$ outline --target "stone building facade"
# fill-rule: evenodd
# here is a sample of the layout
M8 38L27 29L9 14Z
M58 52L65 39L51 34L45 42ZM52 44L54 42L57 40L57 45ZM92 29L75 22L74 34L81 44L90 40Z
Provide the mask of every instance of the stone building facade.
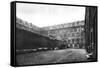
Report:
M79 48L84 48L85 42L85 32L84 25L84 21L79 21L75 22L66 24L54 25L56 26L43 27L44 30L47 30L48 34L51 39L56 39L63 42L62 43L62 44L67 46L68 47L72 47L76 48L74 47Z
M85 44L85 34L84 23L84 19L83 21L79 21L66 24L66 23L58 25L44 27L40 28L30 23L28 23L28 22L23 20L19 18L17 18L16 21L16 27L21 29L29 31L34 33L39 34L43 36L49 37L51 40L58 40L59 41L58 44L59 42L58 47L59 45L62 46L63 44L64 47L71 48L84 48Z

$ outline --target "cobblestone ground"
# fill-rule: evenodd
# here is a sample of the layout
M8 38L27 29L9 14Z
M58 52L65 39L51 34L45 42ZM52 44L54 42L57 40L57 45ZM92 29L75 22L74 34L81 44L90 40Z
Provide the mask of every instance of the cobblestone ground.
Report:
M71 62L75 62L86 61L87 59L86 54L87 56L87 53L85 49L64 49L62 50L55 50L40 52L33 53L21 54L16 56L17 60L17 64L20 65L27 65L34 64L32 65L37 64L41 64L56 63Z

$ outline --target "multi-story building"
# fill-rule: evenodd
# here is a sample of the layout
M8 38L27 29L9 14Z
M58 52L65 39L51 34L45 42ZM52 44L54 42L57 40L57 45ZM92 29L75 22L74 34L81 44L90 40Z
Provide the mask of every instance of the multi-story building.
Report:
M58 40L59 42L57 43L60 43L56 45L57 47L57 45L61 47L62 46L69 48L71 47L72 49L72 47L75 48L84 48L85 42L85 32L84 25L84 21L79 21L66 24L66 23L58 25L44 27L40 28L32 24L22 20L22 19L17 18L16 21L17 24L16 27L22 29L29 31L34 33L39 34L43 36L49 37L51 40Z
M55 39L62 41L63 41L63 44L66 45L68 46L66 47L70 46L68 47L83 47L81 48L85 47L82 45L85 45L85 38L84 25L84 21L78 21L76 22L65 24L56 25L47 27L43 27L44 30L47 30L48 34L50 37L50 38ZM64 44L65 42L66 44Z
M48 36L47 33L47 31L43 30L37 26L33 25L33 24L23 20L19 18L16 18L16 27L21 29L29 31L33 33L42 34L40 35Z

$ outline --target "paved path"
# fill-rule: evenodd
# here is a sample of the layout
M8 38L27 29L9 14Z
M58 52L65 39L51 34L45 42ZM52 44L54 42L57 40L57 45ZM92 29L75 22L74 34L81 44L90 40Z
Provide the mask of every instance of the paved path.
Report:
M86 54L87 56L87 53L85 49L65 49L61 50L57 50L47 51L41 52L31 53L19 55L17 55L17 61L19 65L24 65L37 64L41 64L56 63L71 62L86 61L87 59Z

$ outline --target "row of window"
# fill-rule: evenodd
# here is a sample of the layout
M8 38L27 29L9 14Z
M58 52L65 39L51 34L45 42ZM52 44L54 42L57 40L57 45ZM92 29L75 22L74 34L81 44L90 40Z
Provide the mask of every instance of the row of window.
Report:
M75 39L66 39L66 42L71 43L84 43L85 41L85 39L83 38L79 38Z
M77 32L73 33L68 33L56 34L47 34L50 36L58 37L58 36L62 38L66 38L77 37L85 37L85 32Z
M56 34L69 33L80 32L84 31L84 28L82 27L78 27L80 28L70 28L69 30L69 28L57 30L54 30L48 31L48 34Z
M79 37L84 36L84 33L78 32L79 33L76 32L74 33L67 33L62 35L62 37L66 37L64 38L69 37Z

